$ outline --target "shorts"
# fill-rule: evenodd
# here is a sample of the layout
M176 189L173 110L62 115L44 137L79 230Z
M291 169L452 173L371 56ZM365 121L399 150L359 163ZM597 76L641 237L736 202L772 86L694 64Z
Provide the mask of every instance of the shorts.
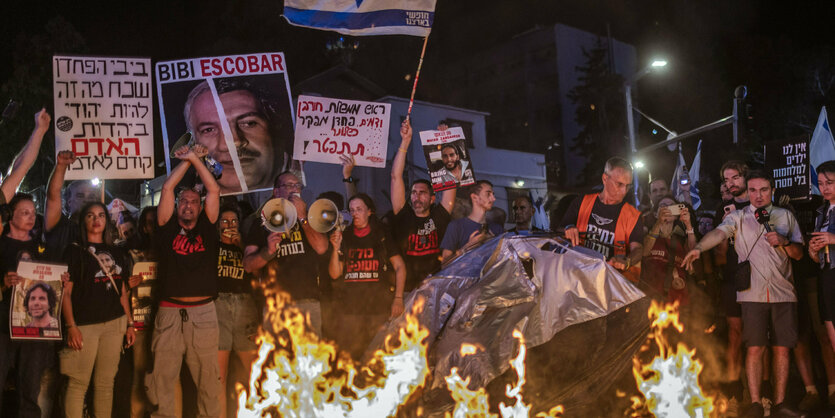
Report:
M258 313L254 299L250 293L219 293L216 303L219 333L218 349L222 351L234 351L238 352L257 351L257 346L253 339L258 332L259 320Z
M722 281L720 289L720 301L722 309L726 317L733 317L738 318L742 316L741 306L739 302L737 302L737 293L733 281L725 279L727 280Z
M797 311L797 302L772 303L742 302L742 318L743 328L742 332L743 342L748 346L778 346L792 348L796 345L798 338Z

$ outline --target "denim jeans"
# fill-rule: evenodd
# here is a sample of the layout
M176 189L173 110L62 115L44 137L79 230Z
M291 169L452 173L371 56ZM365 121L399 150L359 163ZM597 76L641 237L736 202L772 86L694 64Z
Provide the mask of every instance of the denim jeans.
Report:
M41 376L46 369L55 366L54 357L55 353L54 342L48 341L27 341L11 340L9 334L0 334L0 382L5 382L9 371L13 367L18 371L15 382L19 401L18 412L18 417L26 417L41 418L41 412L38 402L41 385ZM0 416L13 416L10 411L2 411L2 390L0 390Z

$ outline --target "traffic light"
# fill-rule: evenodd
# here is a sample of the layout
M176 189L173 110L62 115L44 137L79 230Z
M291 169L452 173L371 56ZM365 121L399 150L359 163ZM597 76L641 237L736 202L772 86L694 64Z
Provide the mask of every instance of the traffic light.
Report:
M733 135L733 143L737 144L741 138L745 138L754 133L753 118L754 118L752 105L748 100L748 90L746 85L740 85L735 89L734 96L734 102L733 111L734 121L733 126L734 130Z

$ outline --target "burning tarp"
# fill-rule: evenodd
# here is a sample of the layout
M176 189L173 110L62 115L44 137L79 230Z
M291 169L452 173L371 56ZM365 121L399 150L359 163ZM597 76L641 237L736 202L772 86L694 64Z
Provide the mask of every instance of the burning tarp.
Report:
M513 336L514 329L520 331L528 346L526 400L532 403L532 411L546 411L555 405L564 404L567 414L577 416L602 415L600 398L612 398L614 381L625 375L629 377L632 356L645 340L649 327L647 315L648 298L636 287L599 258L580 249L568 249L561 240L544 237L527 237L506 235L494 238L462 256L427 280L407 298L406 311L415 303L423 303L423 311L413 313L420 324L428 330L430 378L419 402L423 411L430 415L451 411L455 404L447 387L446 378L456 369L457 375L469 380L469 389L486 388L494 405L509 399L504 396L504 382L516 378L513 369L505 376L517 351L518 342ZM377 337L371 347L382 346L385 335L396 334L405 324L405 317L393 321ZM474 347L473 352L465 353L461 346Z

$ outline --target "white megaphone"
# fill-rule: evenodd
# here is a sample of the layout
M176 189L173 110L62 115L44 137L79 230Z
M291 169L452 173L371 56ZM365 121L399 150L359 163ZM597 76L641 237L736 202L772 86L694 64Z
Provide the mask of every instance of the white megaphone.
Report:
M261 209L261 215L262 225L267 229L273 232L287 233L294 227L297 221L297 213L295 207L289 200L281 198L275 198L266 202Z
M323 198L315 201L310 207L308 211L308 221L311 227L316 231L323 234L329 232L339 225L341 228L342 220L341 213L333 201Z

